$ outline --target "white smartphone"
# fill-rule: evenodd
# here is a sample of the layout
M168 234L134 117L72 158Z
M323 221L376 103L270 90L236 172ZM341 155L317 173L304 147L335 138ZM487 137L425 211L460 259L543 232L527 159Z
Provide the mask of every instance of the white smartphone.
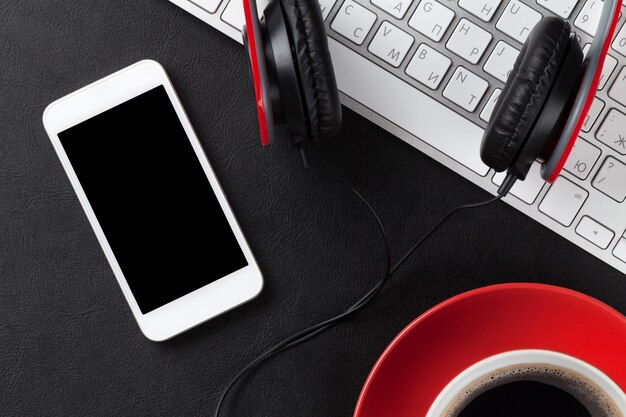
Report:
M45 110L43 119L46 130L101 245L142 332L152 341L165 340L254 298L262 290L262 275L169 79L163 67L155 61L145 60L98 81L53 103Z

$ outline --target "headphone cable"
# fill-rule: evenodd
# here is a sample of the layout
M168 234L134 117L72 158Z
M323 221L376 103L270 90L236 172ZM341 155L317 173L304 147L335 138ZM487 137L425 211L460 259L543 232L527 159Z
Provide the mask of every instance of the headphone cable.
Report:
M373 300L392 276L411 256L420 246L453 216L457 213L464 210L478 208L488 205L503 198L506 193L500 193L496 196L482 202L457 206L451 210L413 244L413 245L396 263L392 265L391 247L386 230L378 214L364 196L347 181L337 177L320 172L310 166L307 153L305 147L299 147L304 168L314 175L342 185L351 191L366 207L376 221L384 242L386 259L386 274L365 295L345 311L333 317L299 331L286 338L263 353L247 365L236 375L231 379L222 392L215 410L214 417L219 417L222 406L228 394L234 385L242 378L264 362L275 355L307 341L327 330L335 324L360 310Z

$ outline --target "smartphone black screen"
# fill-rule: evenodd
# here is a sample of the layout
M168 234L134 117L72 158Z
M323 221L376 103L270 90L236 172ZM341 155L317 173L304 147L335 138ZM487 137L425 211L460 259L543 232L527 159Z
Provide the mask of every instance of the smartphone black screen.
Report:
M75 172L141 310L145 314L248 265L247 261L232 231L192 146L163 86L159 86L60 133L59 138Z

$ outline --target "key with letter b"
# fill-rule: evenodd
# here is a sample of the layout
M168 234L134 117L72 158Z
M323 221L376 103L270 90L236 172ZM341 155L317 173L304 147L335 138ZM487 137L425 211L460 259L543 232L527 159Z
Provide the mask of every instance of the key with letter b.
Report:
M450 66L452 62L449 58L425 44L421 44L417 50L413 58L406 69L407 74L426 86L433 90L437 89Z

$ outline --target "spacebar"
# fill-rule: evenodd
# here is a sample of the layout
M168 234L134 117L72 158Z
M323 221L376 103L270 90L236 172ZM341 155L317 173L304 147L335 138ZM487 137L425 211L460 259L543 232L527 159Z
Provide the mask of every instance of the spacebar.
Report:
M482 176L486 175L489 169L479 158L479 149L484 130L425 94L331 38L329 38L329 45L339 89L345 94L411 134Z

